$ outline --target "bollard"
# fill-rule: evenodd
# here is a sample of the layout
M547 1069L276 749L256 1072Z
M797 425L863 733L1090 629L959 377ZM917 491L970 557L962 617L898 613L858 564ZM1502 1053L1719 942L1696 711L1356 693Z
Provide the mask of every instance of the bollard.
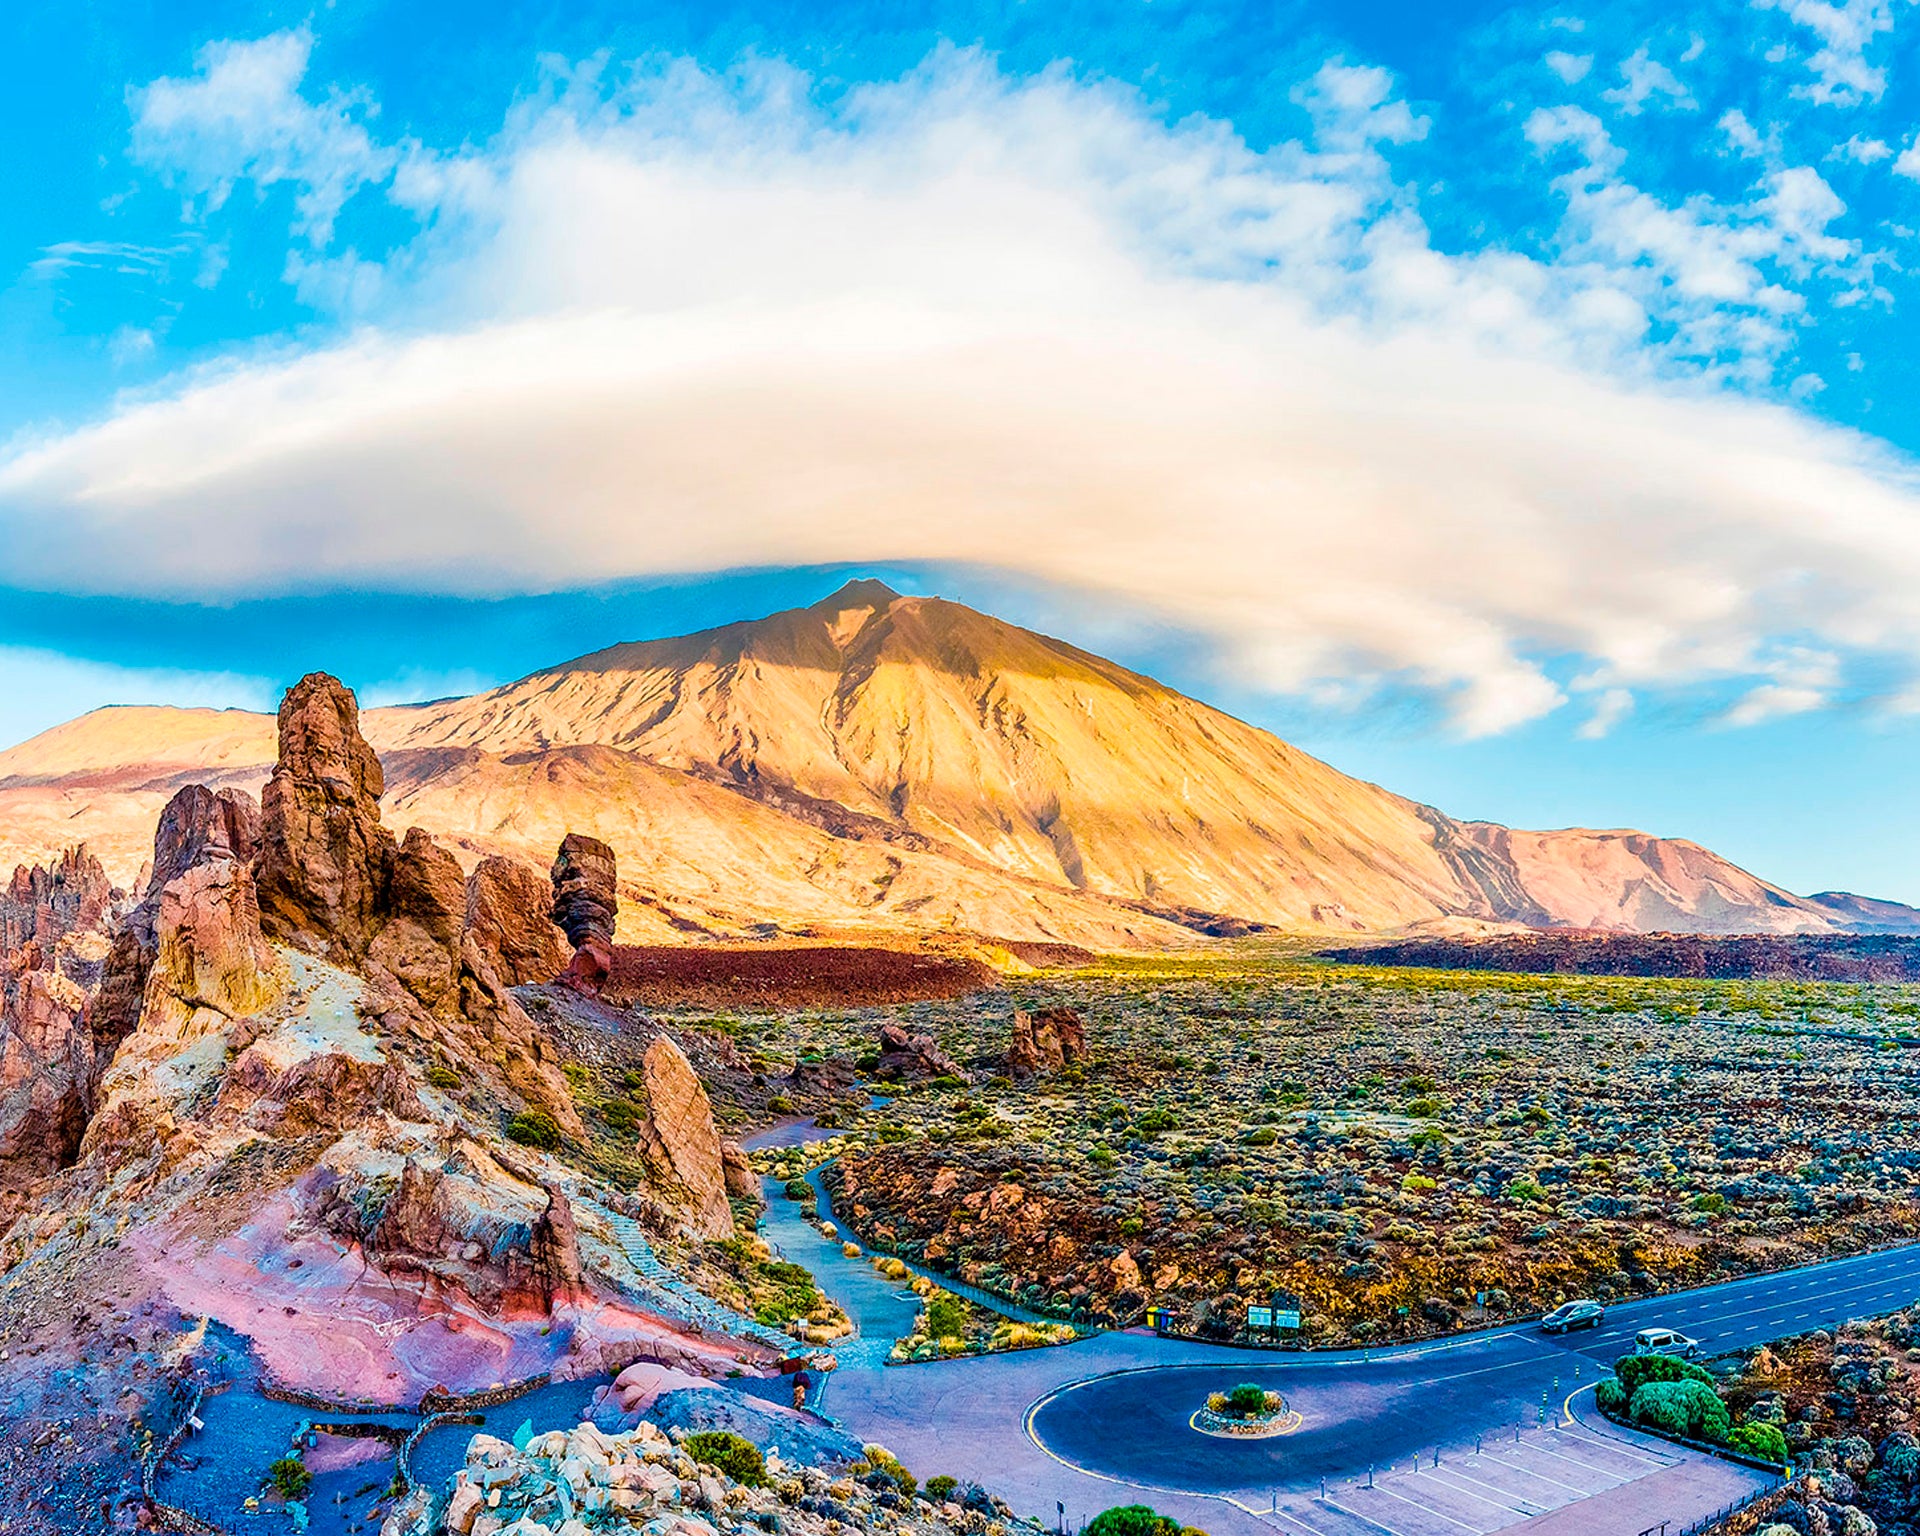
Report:
M1370 1463L1368 1473L1367 1489L1371 1489L1374 1485L1374 1467Z
M1437 1468L1440 1464L1440 1452L1437 1446L1433 1449L1433 1465Z

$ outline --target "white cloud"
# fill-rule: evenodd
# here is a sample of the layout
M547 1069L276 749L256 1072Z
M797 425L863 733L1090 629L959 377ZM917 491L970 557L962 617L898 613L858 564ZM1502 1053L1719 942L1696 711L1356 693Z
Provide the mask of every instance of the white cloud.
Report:
M1619 65L1622 86L1603 92L1603 98L1617 105L1625 115L1638 116L1650 102L1675 110L1696 110L1698 104L1687 87L1667 65L1651 58L1648 47L1643 45Z
M347 583L494 592L753 564L928 560L980 563L1058 583L1212 637L1223 663L1255 686L1327 694L1410 680L1446 698L1462 731L1496 732L1561 705L1560 662L1580 664L1600 697L1710 678L1779 689L1778 637L1920 662L1920 510L1908 467L1878 445L1780 407L1678 380L1694 357L1773 357L1803 280L1848 267L1853 251L1828 233L1837 199L1812 172L1770 171L1748 206L1664 205L1623 180L1625 157L1594 118L1571 107L1528 124L1536 145L1573 155L1563 259L1435 250L1389 155L1426 130L1379 71L1334 63L1301 88L1316 138L1256 154L1218 121L1161 122L1131 92L1059 71L1014 81L976 55L954 52L824 109L789 71L761 63L719 78L680 62L613 83L562 73L481 147L401 153L385 195L421 214L422 236L384 261L298 254L290 278L336 292L362 323L329 346L229 359L0 458L0 576L52 588L214 596Z
M196 74L186 78L162 78L128 94L134 117L132 152L136 162L156 168L211 208L219 208L242 178L264 188L284 182L295 184L302 231L323 245L342 206L361 186L386 180L398 158L396 152L375 142L363 120L371 104L357 95L332 92L316 103L299 94L313 48L313 34L303 29L246 42L222 41L207 45L196 55Z
M1917 137L1899 153L1891 168L1894 174L1914 180L1920 180L1920 137Z
M1882 139L1856 134L1832 150L1826 158L1866 165L1875 164L1894 155L1893 149Z
M1842 679L1839 658L1830 652L1794 645L1762 663L1763 669L1773 675L1774 680L1752 688L1723 715L1720 723L1731 728L1744 728L1786 716L1808 713L1825 706Z
M1567 85L1576 84L1587 76L1595 60L1591 54L1578 55L1562 50L1550 50L1544 56L1544 63Z
M1583 740L1598 740L1608 736L1616 726L1632 712L1635 702L1633 694L1625 688L1608 688L1599 693L1589 718L1577 729L1576 735Z
M1752 0L1755 9L1783 11L1795 24L1811 32L1819 44L1805 60L1814 82L1797 88L1795 94L1822 105L1851 106L1880 99L1887 86L1886 69L1868 61L1867 54L1879 37L1893 30L1896 8L1903 0L1842 0L1838 4L1822 0ZM1783 50L1778 57L1768 54L1774 62L1782 62L1787 56Z

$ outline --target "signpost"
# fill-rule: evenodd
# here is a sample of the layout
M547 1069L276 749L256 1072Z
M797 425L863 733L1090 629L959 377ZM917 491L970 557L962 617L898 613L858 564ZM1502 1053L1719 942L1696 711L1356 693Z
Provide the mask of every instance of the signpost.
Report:
M1277 1310L1273 1314L1273 1327L1285 1330L1298 1330L1301 1326L1301 1313L1297 1310Z
M1275 1314L1271 1308L1258 1306L1249 1306L1247 1310L1247 1323L1250 1329L1267 1329L1273 1327L1275 1322ZM1290 1326L1298 1326L1296 1322Z

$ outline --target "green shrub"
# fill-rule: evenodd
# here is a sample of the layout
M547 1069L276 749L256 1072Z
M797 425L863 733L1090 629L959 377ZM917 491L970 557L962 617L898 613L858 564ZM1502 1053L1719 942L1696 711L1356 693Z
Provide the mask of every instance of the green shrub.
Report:
M445 1064L435 1064L427 1068L424 1075L427 1083L434 1088L442 1090L452 1090L461 1086L464 1078L456 1071Z
M1629 1397L1627 1389L1617 1377L1608 1377L1597 1384L1595 1397L1596 1405L1602 1412L1617 1415L1626 1413Z
M765 1462L761 1452L751 1442L736 1434L725 1431L700 1431L687 1436L682 1447L695 1461L718 1470L735 1482L747 1486L757 1487L766 1485Z
M966 1308L958 1298L948 1293L936 1293L928 1302L926 1308L927 1330L933 1339L963 1336L966 1325Z
M1671 1356L1651 1354L1635 1354L1621 1357L1615 1362L1615 1372L1630 1397L1641 1385L1650 1382L1667 1382L1683 1380L1694 1380L1711 1384L1711 1374L1695 1363Z
M1637 1388L1630 1397L1628 1412L1631 1420L1677 1435L1718 1443L1728 1439L1730 1422L1727 1409L1713 1389L1703 1381L1689 1378L1669 1381L1649 1381Z
M516 1143L544 1150L551 1150L559 1146L561 1139L561 1129L554 1117L544 1110L533 1109L514 1116L507 1128L507 1137Z
M303 1497L311 1487L313 1476L299 1459L290 1456L277 1459L269 1466L265 1485L270 1487L285 1500L294 1501Z
M928 1479L925 1485L925 1493L936 1502L947 1502L958 1488L957 1480L951 1476L941 1474Z
M1789 1451L1782 1431L1773 1424L1749 1422L1734 1428L1728 1437L1728 1444L1735 1450L1762 1460L1783 1465L1789 1461Z
M1179 1529L1178 1523L1145 1505L1133 1504L1108 1509L1095 1516L1084 1528L1083 1536L1177 1536Z
M806 1178L795 1178L787 1181L783 1187L783 1192L788 1200L803 1201L813 1197L814 1193L812 1186Z
M866 1445L863 1451L873 1470L885 1476L906 1498L912 1498L918 1487L918 1479L889 1451L880 1445Z
M1266 1390L1257 1384L1243 1383L1234 1387L1227 1395L1229 1410L1238 1416L1249 1417L1263 1413L1266 1408Z

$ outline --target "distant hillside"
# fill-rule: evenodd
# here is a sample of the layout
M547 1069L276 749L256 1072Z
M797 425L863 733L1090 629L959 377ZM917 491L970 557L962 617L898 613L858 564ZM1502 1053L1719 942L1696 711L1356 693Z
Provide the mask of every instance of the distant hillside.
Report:
M1321 957L1345 962L1419 968L1516 973L1682 978L1874 982L1920 982L1920 937L1873 934L1720 935L1540 932L1473 939L1417 938L1323 950Z
M1165 943L1254 927L1375 933L1449 920L1650 930L1826 932L1862 924L1920 929L1914 910L1852 897L1798 898L1694 844L1623 831L1528 832L1462 821L1342 773L1267 733L1092 654L941 599L900 597L877 582L855 582L814 606L677 638L618 646L472 697L366 713L365 727L389 767L387 819L420 825L474 857L496 848L544 861L565 830L589 831L615 845L633 902L623 930L636 941L696 933L749 934L761 923L965 931L1108 946ZM239 712L117 708L95 712L0 755L0 860L44 856L84 836L121 878L130 878L167 792L194 774L257 787L273 754L272 720Z

